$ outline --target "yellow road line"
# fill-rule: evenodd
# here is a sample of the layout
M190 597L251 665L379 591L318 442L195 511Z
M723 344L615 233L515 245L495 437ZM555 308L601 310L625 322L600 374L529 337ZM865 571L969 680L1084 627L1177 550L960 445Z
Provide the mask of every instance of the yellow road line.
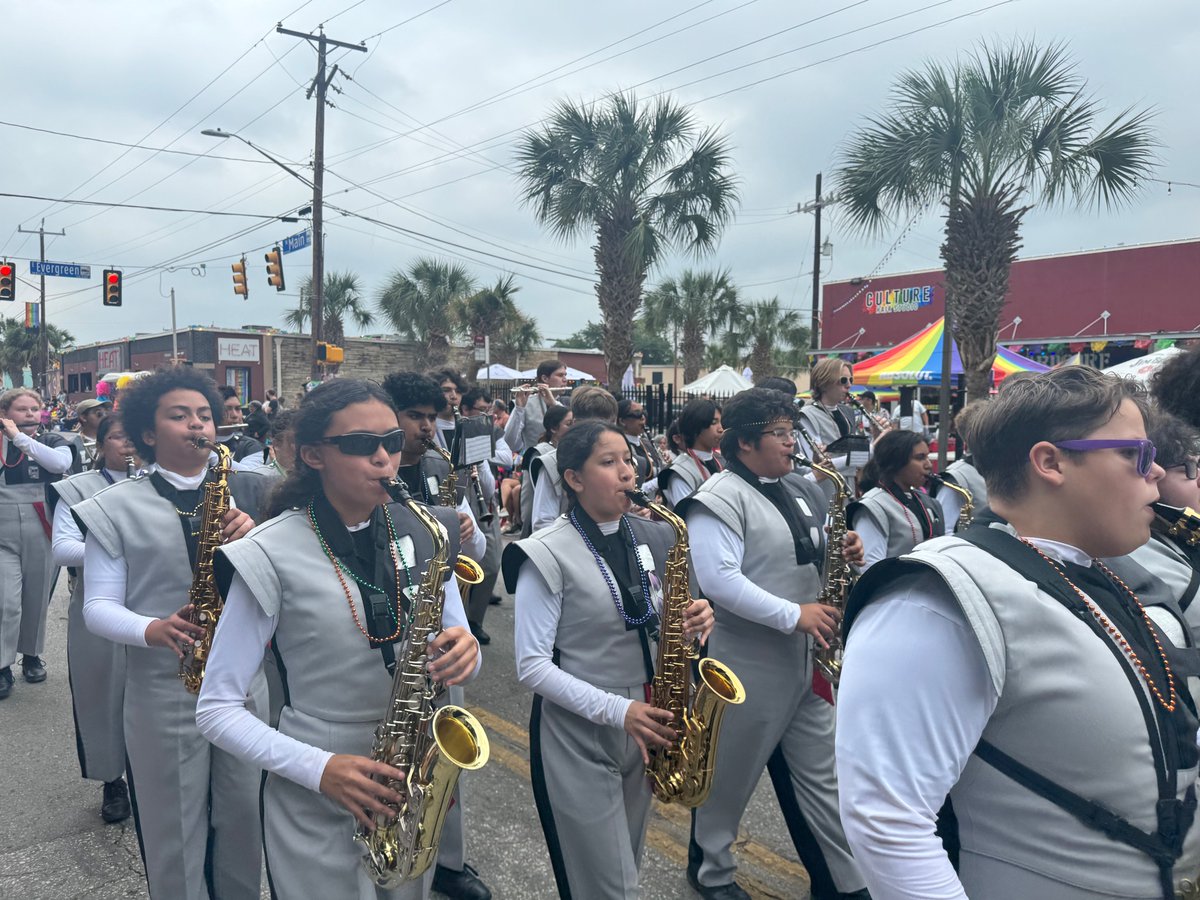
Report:
M742 838L734 845L742 859L758 866L779 877L800 882L807 887L809 880L808 872L799 863L780 856L768 847L754 840ZM498 735L528 754L528 731L485 708L475 706L471 711L491 735ZM683 868L687 863L686 844L655 825L650 826L646 843ZM493 741L491 745L492 756L506 768L524 778L529 779L529 766L526 759ZM662 818L685 831L690 829L690 812L679 806L656 802L655 809ZM738 881L753 895L769 900L779 895L747 873L739 870Z

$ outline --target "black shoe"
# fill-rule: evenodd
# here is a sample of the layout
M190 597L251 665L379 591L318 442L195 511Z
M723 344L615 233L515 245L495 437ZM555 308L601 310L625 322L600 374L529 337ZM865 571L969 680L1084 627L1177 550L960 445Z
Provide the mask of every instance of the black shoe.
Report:
M687 879L691 887L705 900L751 900L750 895L734 882L723 885L709 887L700 884L698 880L698 870L689 865L687 869Z
M489 644L491 640L490 635L485 631L481 625L470 624L470 631L476 638L480 645L485 645Z
M6 699L11 694L14 684L14 680L11 667L6 667L0 670L0 700Z
M489 605L501 605L503 598L500 596L496 595L492 595L489 599Z
M446 895L454 900L490 900L492 895L490 890L480 879L476 870L467 863L462 871L457 871L438 865L435 871L432 886L433 890Z
M30 683L40 683L46 680L47 675L43 660L36 656L23 655L21 661L24 680Z
M131 809L127 785L123 779L119 778L113 781L105 783L103 787L103 800L101 808L101 816L106 823L116 823L129 818L131 814Z

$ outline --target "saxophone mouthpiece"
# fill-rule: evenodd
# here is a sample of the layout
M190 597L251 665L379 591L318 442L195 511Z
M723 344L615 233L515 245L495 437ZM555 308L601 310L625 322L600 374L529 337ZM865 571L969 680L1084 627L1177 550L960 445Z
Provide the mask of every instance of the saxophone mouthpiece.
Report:
M216 446L215 443L204 436L196 436L189 439L192 444L198 449L216 450Z
M627 490L624 492L634 504L644 507L648 507L650 500L643 491L634 489L636 490Z
M379 482L394 502L405 503L412 499L407 487L403 481L397 478L382 478Z

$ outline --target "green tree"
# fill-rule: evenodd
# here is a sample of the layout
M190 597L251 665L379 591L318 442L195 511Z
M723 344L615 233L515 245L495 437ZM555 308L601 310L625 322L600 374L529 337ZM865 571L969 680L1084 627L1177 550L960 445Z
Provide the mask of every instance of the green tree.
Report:
M344 346L345 336L345 324L348 320L360 329L366 328L374 323L374 315L366 304L358 276L348 271L326 273L324 277L324 291L322 303L324 340L337 346ZM299 308L289 311L284 317L285 324L301 332L305 329L311 314L311 306L303 303ZM300 284L301 297L310 297L312 292L312 279L310 275Z
M400 335L421 345L417 363L418 368L429 369L444 366L448 358L451 338L461 333L461 326L456 314L465 298L475 291L474 279L463 265L425 257L418 259L405 270L397 270L390 275L377 296L380 313Z
M635 321L632 339L634 353L642 353L642 363L650 365L665 365L672 364L675 358L672 351L671 343L662 335L653 331L639 318ZM590 348L604 350L604 328L600 323L588 321L584 327L568 337L554 341L553 346L557 348Z
M0 371L9 376L12 386L21 386L24 382L24 371L28 366L31 370L37 356L40 337L39 332L26 329L23 320L18 318L0 318ZM61 352L75 343L75 339L68 331L50 323L46 327L51 362L59 357Z
M870 120L841 153L836 178L842 212L851 224L868 233L881 233L894 217L935 204L946 207L947 217L941 253L945 268L947 323L959 348L970 396L987 397L999 318L1006 299L1010 267L1019 248L1022 219L1033 205L1055 206L1069 201L1112 208L1129 199L1155 163L1155 141L1149 128L1150 112L1127 109L1103 126L1097 123L1100 107L1061 44L1041 49L1031 43L1018 42L1005 46L985 44L967 58L946 65L931 63L901 75L892 91L892 109Z
M735 334L739 344L747 353L747 361L756 381L774 375L782 369L798 368L798 352L808 346L810 332L797 311L782 309L778 297L742 305L738 313Z
M542 336L535 320L518 309L505 319L497 333L495 342L496 354L513 360L514 364L518 363L521 357L542 345Z
M731 280L729 270L694 272L688 268L677 278L667 278L647 294L640 321L652 333L671 334L673 343L682 355L685 384L697 379L704 360L706 342L718 329L735 321L738 311L737 291Z
M633 327L647 273L671 247L682 247L698 256L713 249L734 211L738 197L726 140L713 129L700 129L689 110L668 97L640 105L632 94L615 94L601 103L583 104L559 101L544 127L524 132L518 141L517 154L523 201L533 207L537 220L564 241L594 235L593 253L599 280L596 289L604 326L604 345L609 383L618 385L633 356Z

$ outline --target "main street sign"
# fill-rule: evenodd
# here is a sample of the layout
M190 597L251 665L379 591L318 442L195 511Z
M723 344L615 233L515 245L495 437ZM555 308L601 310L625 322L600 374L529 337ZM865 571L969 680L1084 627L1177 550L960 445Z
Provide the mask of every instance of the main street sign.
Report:
M285 238L281 241L282 252L286 254L302 249L310 245L311 241L311 232L307 230L301 232Z
M37 275L91 279L90 266L77 264L53 262L30 261L30 275Z

